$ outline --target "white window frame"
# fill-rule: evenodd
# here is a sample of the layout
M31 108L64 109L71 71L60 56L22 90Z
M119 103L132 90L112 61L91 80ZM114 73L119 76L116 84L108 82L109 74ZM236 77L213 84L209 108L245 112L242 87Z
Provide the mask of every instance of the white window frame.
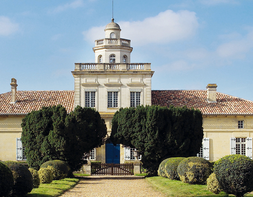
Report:
M107 94L107 107L110 108L118 108L119 104L118 102L119 98L118 100L119 95L118 91L108 91Z
M231 149L230 153L233 154L240 154L245 155L250 158L252 159L252 138L250 137L245 138L245 137L234 137L230 139L230 151ZM246 139L244 140L241 139Z
M239 121L238 122L238 129L243 129L244 127L244 122L245 121L241 120Z
M129 56L125 55L123 57L123 63L128 63L128 57Z
M22 143L21 138L16 138L16 151L17 149L16 156L16 160L18 161L22 161L27 159L24 153L25 147L23 147Z
M85 107L95 108L96 106L96 91L90 90L85 90Z
M95 148L91 150L89 154L90 154L89 159L90 160L96 160L96 148Z
M209 138L203 138L202 145L200 149L200 151L197 155L197 157L201 157L207 160L211 159L209 157Z
M134 155L134 151L136 151L136 149L134 148L129 147L125 147L125 155L124 156L125 160L134 161L135 159ZM139 155L138 158L138 160L141 160L142 159L142 155Z
M130 107L136 107L141 105L141 91L130 91Z
M116 55L115 54L111 54L109 57L109 63L114 63L112 64L116 63Z
M99 55L98 58L98 63L102 63L102 55Z

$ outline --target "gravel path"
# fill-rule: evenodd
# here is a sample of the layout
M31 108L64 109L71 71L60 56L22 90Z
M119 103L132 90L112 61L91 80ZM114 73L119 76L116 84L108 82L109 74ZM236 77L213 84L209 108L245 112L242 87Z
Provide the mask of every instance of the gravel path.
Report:
M85 177L72 189L64 193L61 197L164 197L164 195L158 192L153 190L152 188L146 180L140 177L132 176L124 176L126 177L120 176L115 177L109 176L100 176L102 177L94 176Z

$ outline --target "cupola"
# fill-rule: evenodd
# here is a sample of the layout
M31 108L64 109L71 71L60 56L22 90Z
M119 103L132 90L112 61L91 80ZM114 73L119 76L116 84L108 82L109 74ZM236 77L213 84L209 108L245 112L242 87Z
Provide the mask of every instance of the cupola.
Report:
M106 26L104 32L105 30L105 38L119 39L120 37L120 30L121 32L120 26L116 23L114 22L114 18L112 18L111 22L108 24Z

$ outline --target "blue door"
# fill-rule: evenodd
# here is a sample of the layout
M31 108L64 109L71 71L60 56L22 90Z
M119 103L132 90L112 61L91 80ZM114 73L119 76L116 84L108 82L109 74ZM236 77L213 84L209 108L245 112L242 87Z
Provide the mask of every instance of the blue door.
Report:
M115 146L114 147L113 143L107 143L106 146L106 163L110 163L119 164L120 162L120 146L119 144Z

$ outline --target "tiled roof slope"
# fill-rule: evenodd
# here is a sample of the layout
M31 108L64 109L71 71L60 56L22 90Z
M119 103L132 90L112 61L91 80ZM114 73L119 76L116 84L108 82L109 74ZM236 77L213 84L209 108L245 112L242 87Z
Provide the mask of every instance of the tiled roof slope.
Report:
M215 103L207 103L207 91L203 90L164 90L156 91L155 89L152 93L152 105L168 106L173 105L177 107L181 107L186 106L189 108L199 109L203 115L253 115L253 102L239 98L231 96L217 92L216 94L217 102Z
M46 107L48 106L52 106L60 104L65 107L68 113L74 110L74 91L17 91L17 101L15 104L11 104L11 92L0 94L0 115L17 114L24 114L24 115L34 110L38 110L45 106Z

